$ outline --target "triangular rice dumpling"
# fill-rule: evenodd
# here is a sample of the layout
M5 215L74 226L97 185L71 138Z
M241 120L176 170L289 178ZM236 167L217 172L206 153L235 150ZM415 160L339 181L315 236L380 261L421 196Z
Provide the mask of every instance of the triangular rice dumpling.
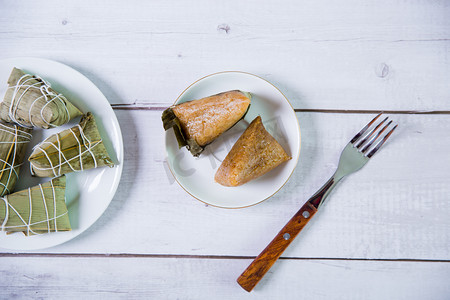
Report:
M46 129L59 126L67 123L72 119L83 114L82 112L70 102L61 94L53 90L48 82L37 76L24 73L21 69L14 68L8 80L8 88L5 94L3 101L0 105L0 118L6 122L14 122L25 127L30 127L32 126Z
M252 121L252 122L236 142L220 166L215 175L215 181L224 186L238 186L263 175L287 160L291 159L279 143L267 132L262 123L260 115Z
M0 231L13 232L22 232L28 236L37 234L61 231L71 231L67 207L65 201L65 193L66 179L63 175L62 177L55 178L50 181L0 198Z
M32 137L31 133L33 129L27 128L12 124L6 124L0 123L0 196L11 193L18 179L20 167L23 163L27 146Z
M39 144L35 146L33 151L28 160L30 161L32 174L39 177L50 177L59 176L71 172L83 171L88 169L106 166L114 167L114 164L109 156L100 136L92 113L87 113L81 120L79 124L71 128L52 135Z
M220 135L229 129L245 116L251 101L251 93L236 90L221 93L197 100L182 103L171 107L165 110L162 115L163 126L165 130L173 127L178 143L180 148L184 146L195 156L200 155L206 145L210 143Z

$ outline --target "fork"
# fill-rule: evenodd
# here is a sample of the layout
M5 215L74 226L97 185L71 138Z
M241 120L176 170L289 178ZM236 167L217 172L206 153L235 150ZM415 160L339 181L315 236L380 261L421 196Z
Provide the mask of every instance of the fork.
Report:
M386 134L382 138L382 134L392 125L392 120L383 126L388 119L387 117L375 126L372 126L382 114L381 112L365 126L360 132L355 135L342 151L337 169L333 175L300 209L281 230L270 243L254 260L240 276L237 280L238 284L244 289L249 292L254 288L290 244L323 204L332 190L342 178L362 168L369 160L382 146L398 126L397 124Z

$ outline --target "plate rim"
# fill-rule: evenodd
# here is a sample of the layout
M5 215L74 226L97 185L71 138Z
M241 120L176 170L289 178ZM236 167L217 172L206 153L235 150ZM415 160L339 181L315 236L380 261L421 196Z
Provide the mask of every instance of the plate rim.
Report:
M179 181L172 168L170 163L167 164L171 173L175 180L181 188L195 199L209 206L212 206L218 208L234 210L246 208L254 206L263 202L272 197L282 189L287 183L290 179L296 168L298 164L299 159L301 150L301 129L298 118L296 116L296 120L299 134L299 149L296 158L295 164L291 172L282 185L275 191L269 196L255 203L249 205L232 207L222 206L206 202L200 199L194 195L183 186ZM171 106L176 105L179 100L185 92L200 81L213 76L221 74L230 73L234 73L243 74L255 77L269 84L278 91L289 105L295 116L295 110L291 103L281 90L273 84L267 80L255 74L243 71L236 71L228 70L226 71L221 71L209 74L198 79L185 88L179 95ZM167 149L167 136L168 134L166 130L165 139L165 148L167 157L169 157Z
M61 245L74 239L84 233L96 223L107 210L115 196L120 183L123 171L124 159L124 147L122 131L115 112L108 99L95 83L82 73L69 65L56 60L46 58L27 56L19 56L17 57L9 57L0 59L0 62L5 62L19 60L28 60L41 62L45 64L55 64L67 69L88 81L92 86L104 99L111 109L112 113L117 124L117 132L120 142L119 146L120 152L118 156L116 157L118 161L117 167L118 171L114 176L117 180L115 185L113 188L113 192L111 198L105 208L93 222L86 227L72 235L69 238L57 243L49 243L49 245L33 247L5 247L3 244L0 249L16 250L23 251L29 251L47 249Z

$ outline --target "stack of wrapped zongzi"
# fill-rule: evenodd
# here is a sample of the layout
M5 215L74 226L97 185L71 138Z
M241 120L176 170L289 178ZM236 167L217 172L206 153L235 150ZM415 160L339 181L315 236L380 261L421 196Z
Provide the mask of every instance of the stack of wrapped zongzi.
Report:
M82 112L62 95L51 88L49 83L37 76L24 73L21 69L14 68L8 80L8 88L0 107L0 119L7 123L0 123L0 231L13 232L23 232L26 236L45 233L71 230L65 199L66 173L100 167L114 165L105 148L93 116L90 112L83 116L79 124L71 128L52 135L39 144L35 146L29 159L32 174L41 177L55 177L51 181L11 194L18 177L19 169L25 158L26 147L31 139L32 127L47 129L65 124L77 116L81 116Z

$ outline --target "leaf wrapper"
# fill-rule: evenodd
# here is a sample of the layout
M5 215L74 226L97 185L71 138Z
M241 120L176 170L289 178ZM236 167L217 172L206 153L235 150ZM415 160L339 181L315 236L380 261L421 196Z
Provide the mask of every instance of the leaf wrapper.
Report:
M8 88L5 94L3 101L0 105L0 118L6 122L14 122L25 127L37 127L46 129L59 126L67 123L72 119L83 114L83 113L61 94L53 90L48 82L37 76L24 73L21 69L14 68L8 80Z
M162 115L163 126L166 131L170 128L174 128L173 129L180 149L181 147L186 146L193 156L199 156L204 149L205 148L201 146L192 138L188 138L185 132L182 127L179 119L178 119L173 111L172 107L170 107L164 111Z
M172 106L165 110L162 115L163 126L165 130L173 128L179 147L186 146L193 156L199 156L206 146L213 141L223 133L232 127L243 118L244 118L249 108L252 97L250 93L237 90L233 90L196 100L186 102Z
M12 124L6 124L0 123L0 196L11 193L18 179L20 168L24 161L25 157L26 148L32 137L31 133L32 129Z
M76 172L94 168L106 166L113 167L114 165L103 143L92 113L87 113L81 120L79 124L71 128L50 136L35 147L28 160L30 161L32 174L39 177L53 177L72 172Z
M0 231L13 232L22 232L27 236L38 234L61 231L70 231L71 229L65 198L66 176L61 176L43 184L38 185L6 196L0 198Z

